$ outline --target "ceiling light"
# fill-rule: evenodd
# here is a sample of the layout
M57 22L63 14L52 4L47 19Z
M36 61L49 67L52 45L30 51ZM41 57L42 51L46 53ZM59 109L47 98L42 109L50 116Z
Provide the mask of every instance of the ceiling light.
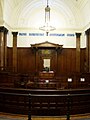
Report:
M48 4L48 0L47 1L47 6L45 8L45 25L39 28L41 30L46 31L46 35L48 36L49 31L55 30L55 27L52 27L50 24L50 8Z

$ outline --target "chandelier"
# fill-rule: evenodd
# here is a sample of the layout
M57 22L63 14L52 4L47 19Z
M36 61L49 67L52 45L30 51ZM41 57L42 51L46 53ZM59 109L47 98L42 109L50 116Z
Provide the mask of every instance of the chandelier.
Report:
M51 31L55 30L55 27L50 26L50 8L48 4L48 0L47 1L47 6L45 8L45 25L39 28L41 30L46 31L46 32L47 37L50 30Z

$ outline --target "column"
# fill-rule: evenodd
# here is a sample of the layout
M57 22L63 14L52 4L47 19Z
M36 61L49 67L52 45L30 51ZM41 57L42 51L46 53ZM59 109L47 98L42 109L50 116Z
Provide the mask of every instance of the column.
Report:
M4 64L5 68L7 67L7 35L8 31L9 30L5 29L4 36L4 55L5 53L4 58L4 62L5 60Z
M4 70L6 66L5 67L5 63L7 59L6 58L7 55L6 50L7 46L7 42L6 33L9 31L3 26L1 27L0 28L0 64L1 70Z
M90 30L89 28L86 32L85 30L86 38L86 67L85 65L86 69L86 72L90 72Z
M17 36L18 32L12 32L13 36L13 72L17 72Z
M35 69L36 73L36 76L38 76L38 48L36 48L35 51L36 52L35 55L36 53L35 60L35 65L36 69L35 67L36 71Z
M81 33L76 33L76 72L80 72L80 39Z
M57 62L58 64L58 48L56 48L55 53L55 66L56 64L55 69L55 76L57 76L58 66Z

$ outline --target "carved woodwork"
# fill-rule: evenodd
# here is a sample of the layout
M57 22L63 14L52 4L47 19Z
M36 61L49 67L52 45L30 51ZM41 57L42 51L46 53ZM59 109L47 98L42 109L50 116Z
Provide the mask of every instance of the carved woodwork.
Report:
M36 44L31 44L31 48L34 49L35 49L36 54L35 52L36 57L35 55L36 61L35 59L36 63L35 61L36 65L36 74L38 71L42 71L43 69L43 59L50 59L51 63L52 61L53 59L55 64L54 69L52 66L52 64L51 64L50 69L52 70L56 69L54 70L57 70L57 59L58 55L57 57L58 51L61 51L62 49L62 45L56 44L55 44L47 41L42 43ZM40 61L40 63L37 62Z
M68 112L68 110L67 108L69 104L70 111L70 115L83 114L87 113L87 115L90 111L90 89L85 89L79 90L81 89L75 90L76 89L72 90L39 90L19 89L1 88L0 89L0 93L1 91L0 98L0 112L10 113L19 114L27 115L29 110L29 107L31 107L31 115L44 116L62 116L62 115L66 116ZM31 98L31 103L29 103L29 97L30 93L32 95ZM68 105L68 101L69 99L69 103Z

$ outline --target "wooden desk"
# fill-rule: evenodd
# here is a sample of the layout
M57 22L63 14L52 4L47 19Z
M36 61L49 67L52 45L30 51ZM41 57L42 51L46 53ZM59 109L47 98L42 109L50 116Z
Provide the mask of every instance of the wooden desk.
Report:
M50 72L42 71L44 72L39 72L39 79L38 83L37 83L39 88L44 89L42 88L49 89L56 89L57 87L57 83L54 77L55 76L53 71L48 71Z
M57 89L58 82L54 79L45 79L47 80L43 79L39 79L38 83L37 84L40 89Z
M44 72L39 72L39 78L46 79L50 79L54 78L54 72L52 71L48 71L50 72L42 71Z

